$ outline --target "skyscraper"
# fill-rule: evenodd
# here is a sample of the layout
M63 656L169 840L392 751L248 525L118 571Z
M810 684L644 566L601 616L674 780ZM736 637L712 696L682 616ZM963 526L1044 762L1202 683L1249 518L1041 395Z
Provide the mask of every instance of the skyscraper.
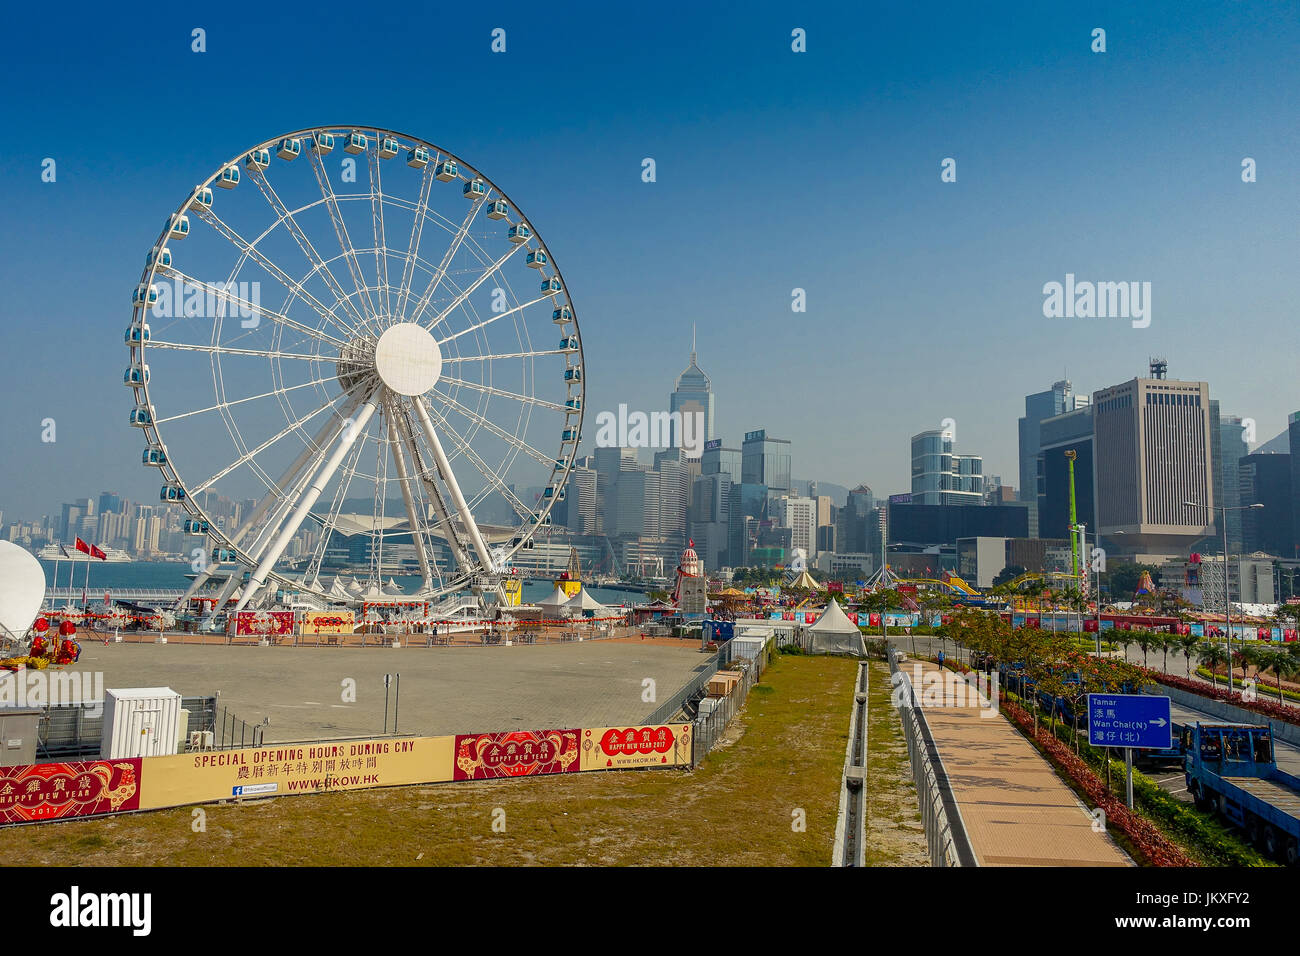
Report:
M1216 533L1217 503L1213 494L1208 383L1167 380L1163 361L1153 361L1151 375L1097 391L1093 396L1096 491L1099 530L1114 549L1137 555L1145 553L1155 556L1183 554L1199 538Z
M1089 397L1074 394L1069 380L1054 382L1050 390L1025 396L1025 415L1018 421L1019 447L1019 486L1017 493L1020 500L1031 503L1039 513L1043 509L1046 492L1046 476L1043 470L1041 424L1044 420L1064 414L1089 404ZM1031 514L1031 526L1035 523Z
M1239 462L1251 451L1245 440L1244 422L1240 417L1221 415L1219 401L1211 399L1210 406L1214 491L1215 499L1231 510L1240 506L1238 483L1239 479ZM1240 554L1243 545L1242 529L1243 515L1240 511L1229 510L1226 517L1229 551Z
M689 365L677 378L674 392L670 395L670 412L680 414L683 420L689 415L699 415L703 428L702 433L692 433L688 436L702 444L714 438L714 399L709 378L699 367L695 348L695 333L692 329L692 343ZM683 447L683 437L675 421L671 426L672 446Z
M772 494L792 491L790 441L768 437L764 428L746 433L742 445L742 483L765 485Z
M954 443L950 433L945 430L927 430L911 437L911 488L913 504L938 505L984 505L983 464L981 456L954 454Z

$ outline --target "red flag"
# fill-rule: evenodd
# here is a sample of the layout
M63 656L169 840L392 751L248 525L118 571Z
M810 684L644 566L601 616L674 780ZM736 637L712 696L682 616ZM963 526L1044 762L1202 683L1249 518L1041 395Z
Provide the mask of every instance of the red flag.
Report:
M102 560L106 560L106 553L97 546L91 545L89 552L91 556Z
M92 553L91 552L90 546L79 537L75 537L75 546L76 550L88 554Z

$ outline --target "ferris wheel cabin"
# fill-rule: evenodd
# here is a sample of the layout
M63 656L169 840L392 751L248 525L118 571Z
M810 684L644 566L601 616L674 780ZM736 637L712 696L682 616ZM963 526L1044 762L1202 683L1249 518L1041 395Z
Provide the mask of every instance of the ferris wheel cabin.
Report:
M150 340L150 328L148 324L141 320L132 323L125 332L125 343L130 346L137 346L146 343Z
M476 179L465 183L462 191L465 198L476 201L486 197L486 188L485 184L482 180Z
M377 154L380 159L390 159L396 157L399 152L399 145L396 139L392 137L380 137L377 142Z
M301 153L301 142L295 138L285 138L280 141L276 153L277 157L283 160L290 161L298 157Z
M160 501L165 502L178 502L186 500L185 490L181 487L176 485L164 485L160 490Z
M234 188L239 184L241 175L238 166L231 165L224 168L215 180L218 187L229 190Z
M149 382L149 365L143 365L129 367L124 374L124 385L131 387L136 387L144 385Z
M162 467L167 464L167 457L164 449L156 447L149 447L144 450L142 454L142 464L153 467Z
M335 145L335 139L332 134L325 132L321 132L315 135L312 145L317 154L322 156L326 155L332 151Z
M189 208L196 212L200 212L211 209L213 198L213 191L209 188L204 186L200 186L195 188L195 192L189 204Z
M168 238L177 241L182 240L188 236L190 228L188 217L184 215L180 215L168 221Z
M146 257L146 266L166 268L172 266L172 256L169 248L166 247L156 248L150 251Z
M444 160L436 165L435 170L435 176L439 181L446 182L459 177L458 163L452 160Z
M152 406L138 406L130 412L129 422L132 427L144 428L153 424Z
M157 285L150 284L146 287L143 283L136 288L133 294L132 301L133 306L151 308L157 304L159 294Z
M491 202L488 206L487 216L491 219L500 220L507 217L509 210L507 202L503 199L498 199Z
M509 228L507 232L507 237L510 242L517 244L525 242L533 235L530 229L525 223L517 223Z
M344 146L345 151L354 155L364 152L368 146L368 139L365 134L354 131L347 136Z
M264 148L259 148L251 151L247 154L245 161L246 168L253 170L264 170L270 166L270 155L268 150Z
M543 280L540 289L543 293L556 294L563 292L561 280L557 277L550 277Z
M407 165L412 168L423 169L427 166L430 160L430 155L428 149L422 146L417 146L407 152Z

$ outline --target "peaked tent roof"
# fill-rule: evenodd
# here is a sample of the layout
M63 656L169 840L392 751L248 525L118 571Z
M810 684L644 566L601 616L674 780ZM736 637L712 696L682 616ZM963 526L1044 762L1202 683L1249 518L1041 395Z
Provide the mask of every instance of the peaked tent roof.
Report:
M584 587L576 594L563 605L566 610L579 611L601 611L606 610L605 606L598 602L588 594Z
M786 587L792 588L805 588L813 590L821 590L822 588L815 579L814 580L806 570L801 572L797 578Z
M865 657L865 648L860 629L850 620L837 602L832 599L827 605L815 622L806 629L809 639L809 653L846 654L857 657Z
M560 586L556 585L554 592L549 596L537 602L539 606L550 608L556 608L563 607L570 599Z

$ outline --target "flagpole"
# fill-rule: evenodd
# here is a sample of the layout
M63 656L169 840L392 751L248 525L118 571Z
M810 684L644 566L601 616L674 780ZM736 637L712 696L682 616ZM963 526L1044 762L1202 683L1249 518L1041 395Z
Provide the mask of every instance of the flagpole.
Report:
M58 558L56 556L55 563L55 567L53 573L53 583L51 589L53 591L57 591L59 564ZM54 609L54 598L51 601L51 609Z

